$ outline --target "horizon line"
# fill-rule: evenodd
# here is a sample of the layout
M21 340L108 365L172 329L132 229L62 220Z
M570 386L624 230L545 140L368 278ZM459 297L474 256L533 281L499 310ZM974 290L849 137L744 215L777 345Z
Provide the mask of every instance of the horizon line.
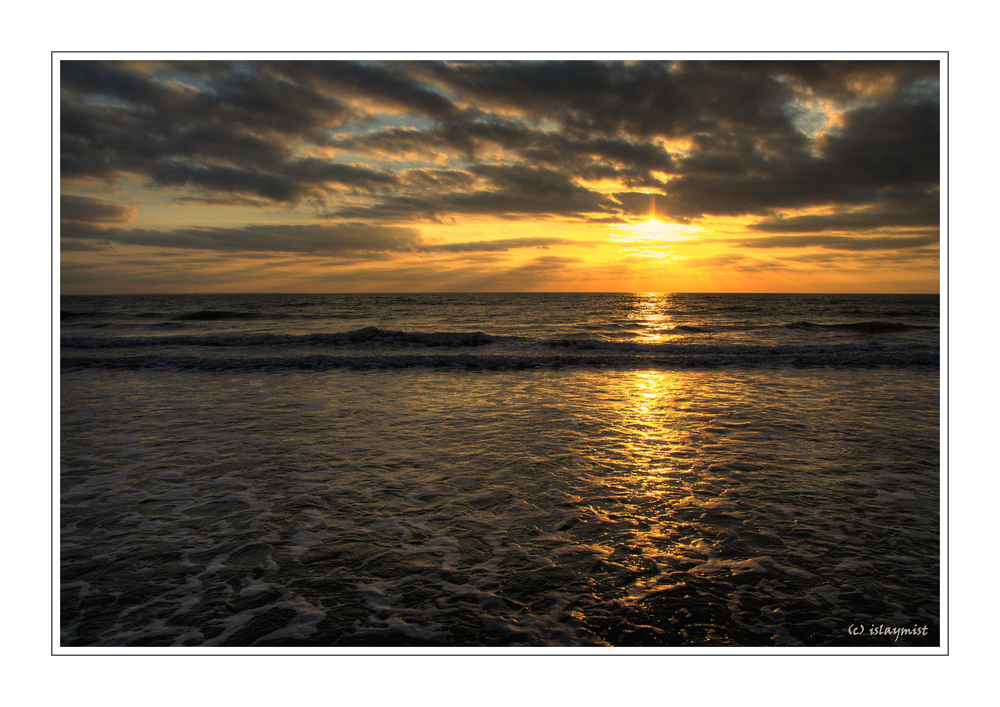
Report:
M797 292L775 291L668 291L664 290L606 291L504 291L338 291L316 292L276 291L242 291L138 292L59 293L59 296L194 296L217 295L293 295L297 296L312 295L441 295L518 294L605 295L646 294L664 294L668 295L683 294L714 295L860 295L940 296L942 292L890 292L836 291Z

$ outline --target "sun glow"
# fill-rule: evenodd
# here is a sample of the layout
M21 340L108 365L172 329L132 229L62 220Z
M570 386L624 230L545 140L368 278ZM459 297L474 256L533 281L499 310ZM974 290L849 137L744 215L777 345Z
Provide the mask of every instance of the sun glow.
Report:
M629 233L617 233L611 234L611 238L622 243L640 243L653 244L663 242L686 240L699 231L699 227L691 225L687 226L675 223L664 223L653 217L641 223L622 227L621 230Z

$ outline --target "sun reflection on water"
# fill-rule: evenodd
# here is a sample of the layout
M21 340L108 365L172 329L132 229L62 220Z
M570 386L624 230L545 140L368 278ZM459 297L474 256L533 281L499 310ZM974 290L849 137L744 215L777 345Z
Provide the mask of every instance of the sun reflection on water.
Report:
M705 571L718 572L728 576L743 569L729 566L718 557L720 539L729 535L742 524L742 513L730 482L721 471L729 460L719 457L714 448L717 434L722 433L719 419L727 414L705 398L706 388L718 382L690 372L646 370L627 373L618 378L618 427L623 462L616 470L621 488L628 491L619 498L619 512L634 519L629 533L616 537L614 548L619 562L634 573L632 585L625 590L624 600L629 604L669 587L686 583L691 574ZM727 392L738 397L738 389Z
M678 451L687 449L688 445L679 416L690 396L687 391L691 384L690 378L670 371L639 371L622 376L620 384L621 406L619 410L623 446L630 464L624 471L631 481L643 487L645 491L658 493L659 482L656 478L688 470L690 466L676 456Z
M659 343L673 341L680 337L673 331L676 325L675 318L671 313L672 307L672 295L657 293L646 293L636 304L634 311L630 313L629 318L638 331L638 339L640 343Z

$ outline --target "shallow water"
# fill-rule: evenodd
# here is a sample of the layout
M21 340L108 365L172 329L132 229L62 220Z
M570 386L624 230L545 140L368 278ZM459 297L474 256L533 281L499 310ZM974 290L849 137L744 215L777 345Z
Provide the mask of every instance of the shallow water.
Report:
M939 645L939 375L932 366L697 367L649 366L637 358L625 366L466 370L429 365L373 370L275 370L265 367L131 369L105 365L65 365L61 392L61 641L64 646L857 646L930 646ZM850 634L856 626L927 627L926 635L892 637Z

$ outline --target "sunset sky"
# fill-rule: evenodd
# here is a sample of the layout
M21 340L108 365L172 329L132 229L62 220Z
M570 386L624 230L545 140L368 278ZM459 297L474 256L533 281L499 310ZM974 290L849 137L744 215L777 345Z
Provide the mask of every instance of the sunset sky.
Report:
M164 61L57 60L56 146L60 165L60 280L62 293L193 292L626 291L707 292L938 292L940 271L941 67L939 60L758 60L683 61L672 59L430 60L304 60L279 54L259 60L191 61L178 54Z

